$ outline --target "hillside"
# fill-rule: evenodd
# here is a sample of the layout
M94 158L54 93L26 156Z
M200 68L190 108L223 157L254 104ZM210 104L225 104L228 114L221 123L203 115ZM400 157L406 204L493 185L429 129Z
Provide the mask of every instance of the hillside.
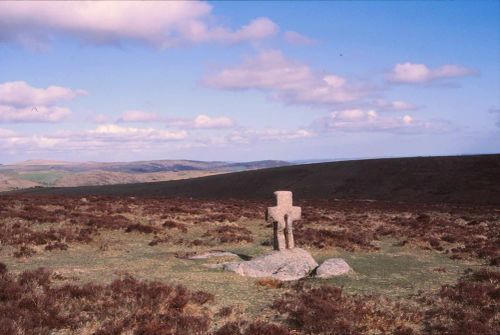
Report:
M440 202L500 205L500 154L493 155L401 158L362 160L298 165L218 175L199 178L155 183L69 188L31 189L23 192L27 194L68 195L78 196L89 195L142 196L149 197L184 197L222 199L232 198L243 199L258 199L269 198L273 191L280 189L292 190L298 199L367 199L412 202Z
M27 180L20 179L10 175L6 175L0 174L0 192L8 191L18 189L40 186L38 183Z
M269 160L249 162L227 162L215 161L211 162L187 160L167 160L124 162L72 162L41 160L30 160L15 164L7 165L0 165L0 191L6 191L39 186L51 186L64 187L98 185L106 185L150 182L176 180L230 172L249 170L290 165L289 162Z

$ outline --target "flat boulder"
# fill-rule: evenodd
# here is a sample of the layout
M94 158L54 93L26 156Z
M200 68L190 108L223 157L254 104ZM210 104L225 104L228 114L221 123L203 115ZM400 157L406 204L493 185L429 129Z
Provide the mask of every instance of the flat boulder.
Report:
M324 261L316 270L316 278L330 278L332 277L346 274L353 270L351 268L342 258L331 258Z
M276 251L257 257L249 261L239 262L232 262L223 264L222 269L235 272L240 275L250 277L268 277L284 281L298 280L309 275L311 271L315 269L318 265L312 256L305 250L298 248Z
M217 257L239 257L238 255L230 252L220 251L211 251L201 254L196 254L186 257L189 259L194 260L201 259L205 259Z

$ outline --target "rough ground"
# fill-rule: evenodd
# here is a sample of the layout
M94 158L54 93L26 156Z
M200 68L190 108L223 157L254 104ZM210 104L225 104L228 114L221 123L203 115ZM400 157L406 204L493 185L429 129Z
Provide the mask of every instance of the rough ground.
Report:
M284 283L271 279L251 279L207 267L224 261L234 261L234 256L191 260L189 256L215 250L229 251L247 260L271 250L271 229L263 219L264 208L273 201L207 201L201 200L110 197L48 197L2 196L0 202L0 328L3 334L354 334L499 334L499 282L500 208L493 206L435 205L364 201L298 201L303 208L304 219L296 224L296 243L310 252L318 262L334 257L345 258L354 271L351 275L330 279L308 279L293 283Z
M158 197L176 197L225 200L230 199L246 199L263 200L268 199L275 190L292 190L296 199L327 200L342 199L367 199L399 202L430 203L444 202L449 203L480 204L500 205L500 154L494 155L398 158L362 160L288 166L227 174L175 181L153 183L92 187L41 189L27 191L27 193L36 194L71 195L75 196L100 195Z

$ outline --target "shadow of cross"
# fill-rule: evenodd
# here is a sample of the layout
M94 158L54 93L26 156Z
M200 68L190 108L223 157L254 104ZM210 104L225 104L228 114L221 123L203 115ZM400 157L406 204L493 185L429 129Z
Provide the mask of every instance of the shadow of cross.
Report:
M291 191L276 191L274 194L276 198L277 205L273 207L268 207L266 213L266 222L273 222L273 245L275 250L294 249L293 225L293 221L299 220L301 217L301 208L293 205L293 196Z

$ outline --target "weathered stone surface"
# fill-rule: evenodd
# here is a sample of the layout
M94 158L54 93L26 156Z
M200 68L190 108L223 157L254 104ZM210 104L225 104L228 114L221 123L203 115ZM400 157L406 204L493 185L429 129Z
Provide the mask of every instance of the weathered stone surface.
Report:
M273 242L274 250L279 250L294 249L293 222L301 219L301 208L293 205L293 194L289 191L276 191L274 194L276 198L276 206L268 207L266 211L266 221L273 223Z
M196 254L188 257L188 259L194 260L199 259L206 259L216 257L239 257L238 255L230 252L222 251L209 251L211 252L206 252L202 254Z
M233 271L243 276L254 277L270 277L284 281L296 280L308 276L310 272L318 266L317 262L313 258L307 251L299 248L277 251L275 251L255 258L249 261L241 262L233 262L223 264L223 269L229 271Z
M344 260L340 258L331 258L324 261L316 270L316 277L321 278L328 278L332 277L346 274L352 270L348 264Z

